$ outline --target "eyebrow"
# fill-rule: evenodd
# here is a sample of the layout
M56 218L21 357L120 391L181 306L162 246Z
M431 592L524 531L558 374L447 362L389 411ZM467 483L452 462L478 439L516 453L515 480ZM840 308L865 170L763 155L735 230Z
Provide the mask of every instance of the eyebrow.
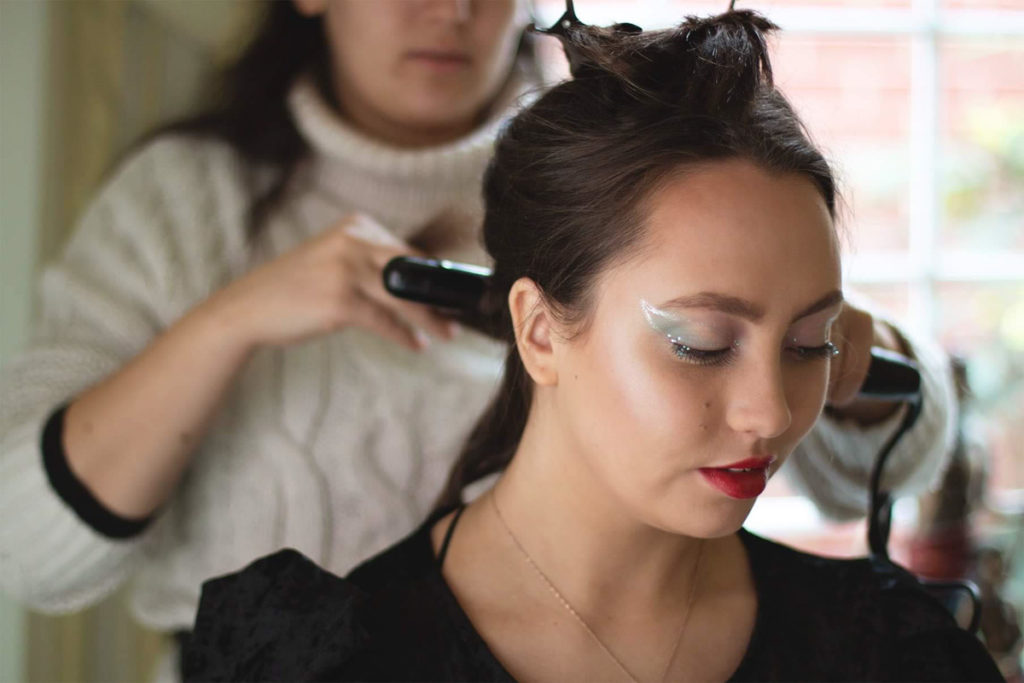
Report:
M702 292L673 299L664 304L664 308L697 308L714 310L733 315L755 322L763 318L765 314L764 308L745 299L713 292ZM841 290L833 290L806 307L792 318L792 322L840 304L844 299Z

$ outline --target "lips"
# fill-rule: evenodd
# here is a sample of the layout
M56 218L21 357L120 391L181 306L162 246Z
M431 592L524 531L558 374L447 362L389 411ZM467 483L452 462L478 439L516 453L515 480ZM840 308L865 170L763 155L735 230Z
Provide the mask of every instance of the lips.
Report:
M759 495L766 489L770 465L776 460L774 456L750 458L720 467L701 468L699 471L706 481L721 492L734 499L750 499Z
M422 49L408 52L406 56L414 61L437 68L444 69L459 69L468 66L471 62L470 56L466 53L458 51L439 49Z

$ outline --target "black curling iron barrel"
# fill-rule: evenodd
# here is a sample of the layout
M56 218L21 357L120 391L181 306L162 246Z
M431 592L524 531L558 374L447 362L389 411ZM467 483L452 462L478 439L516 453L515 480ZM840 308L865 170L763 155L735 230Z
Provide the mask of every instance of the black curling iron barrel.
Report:
M901 354L879 347L873 347L871 351L871 360L867 375L859 391L859 397L888 401L913 401L918 399L921 389L921 377L916 363Z
M384 269L383 276L385 288L396 297L413 301L456 312L473 313L478 312L489 284L490 270L483 267L449 261L411 257L398 257L391 260Z

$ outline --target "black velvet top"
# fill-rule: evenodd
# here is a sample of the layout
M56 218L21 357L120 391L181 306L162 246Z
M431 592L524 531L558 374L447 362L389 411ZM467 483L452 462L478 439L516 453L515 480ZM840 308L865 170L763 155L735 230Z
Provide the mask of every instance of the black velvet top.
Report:
M205 582L194 631L186 641L181 662L185 680L448 681L513 681L476 630L440 573L448 541L435 558L429 533L440 512L401 542L357 567L344 579L323 570L295 550L283 550L259 560L237 573ZM958 628L947 611L902 570L877 568L868 560L827 559L799 552L741 530L740 536L748 554L758 598L756 622L746 654L730 681L776 680L999 681L1001 676L977 638Z

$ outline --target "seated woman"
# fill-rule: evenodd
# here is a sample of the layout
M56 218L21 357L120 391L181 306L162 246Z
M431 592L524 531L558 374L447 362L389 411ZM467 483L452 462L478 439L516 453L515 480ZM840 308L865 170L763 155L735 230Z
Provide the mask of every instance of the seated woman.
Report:
M485 182L485 241L493 260L499 315L512 345L500 391L465 446L437 510L414 534L339 579L293 551L282 551L205 585L195 629L184 655L184 674L191 679L444 680L999 680L984 649L905 573L875 568L868 560L834 560L804 554L747 533L741 527L754 502L822 411L835 349L829 330L843 303L832 171L773 82L764 40L772 25L753 12L737 11L665 31L641 32L630 24L603 29L579 25L570 14L557 26L576 77L552 89L513 121L502 136ZM467 506L460 503L464 487L498 471L498 483Z

